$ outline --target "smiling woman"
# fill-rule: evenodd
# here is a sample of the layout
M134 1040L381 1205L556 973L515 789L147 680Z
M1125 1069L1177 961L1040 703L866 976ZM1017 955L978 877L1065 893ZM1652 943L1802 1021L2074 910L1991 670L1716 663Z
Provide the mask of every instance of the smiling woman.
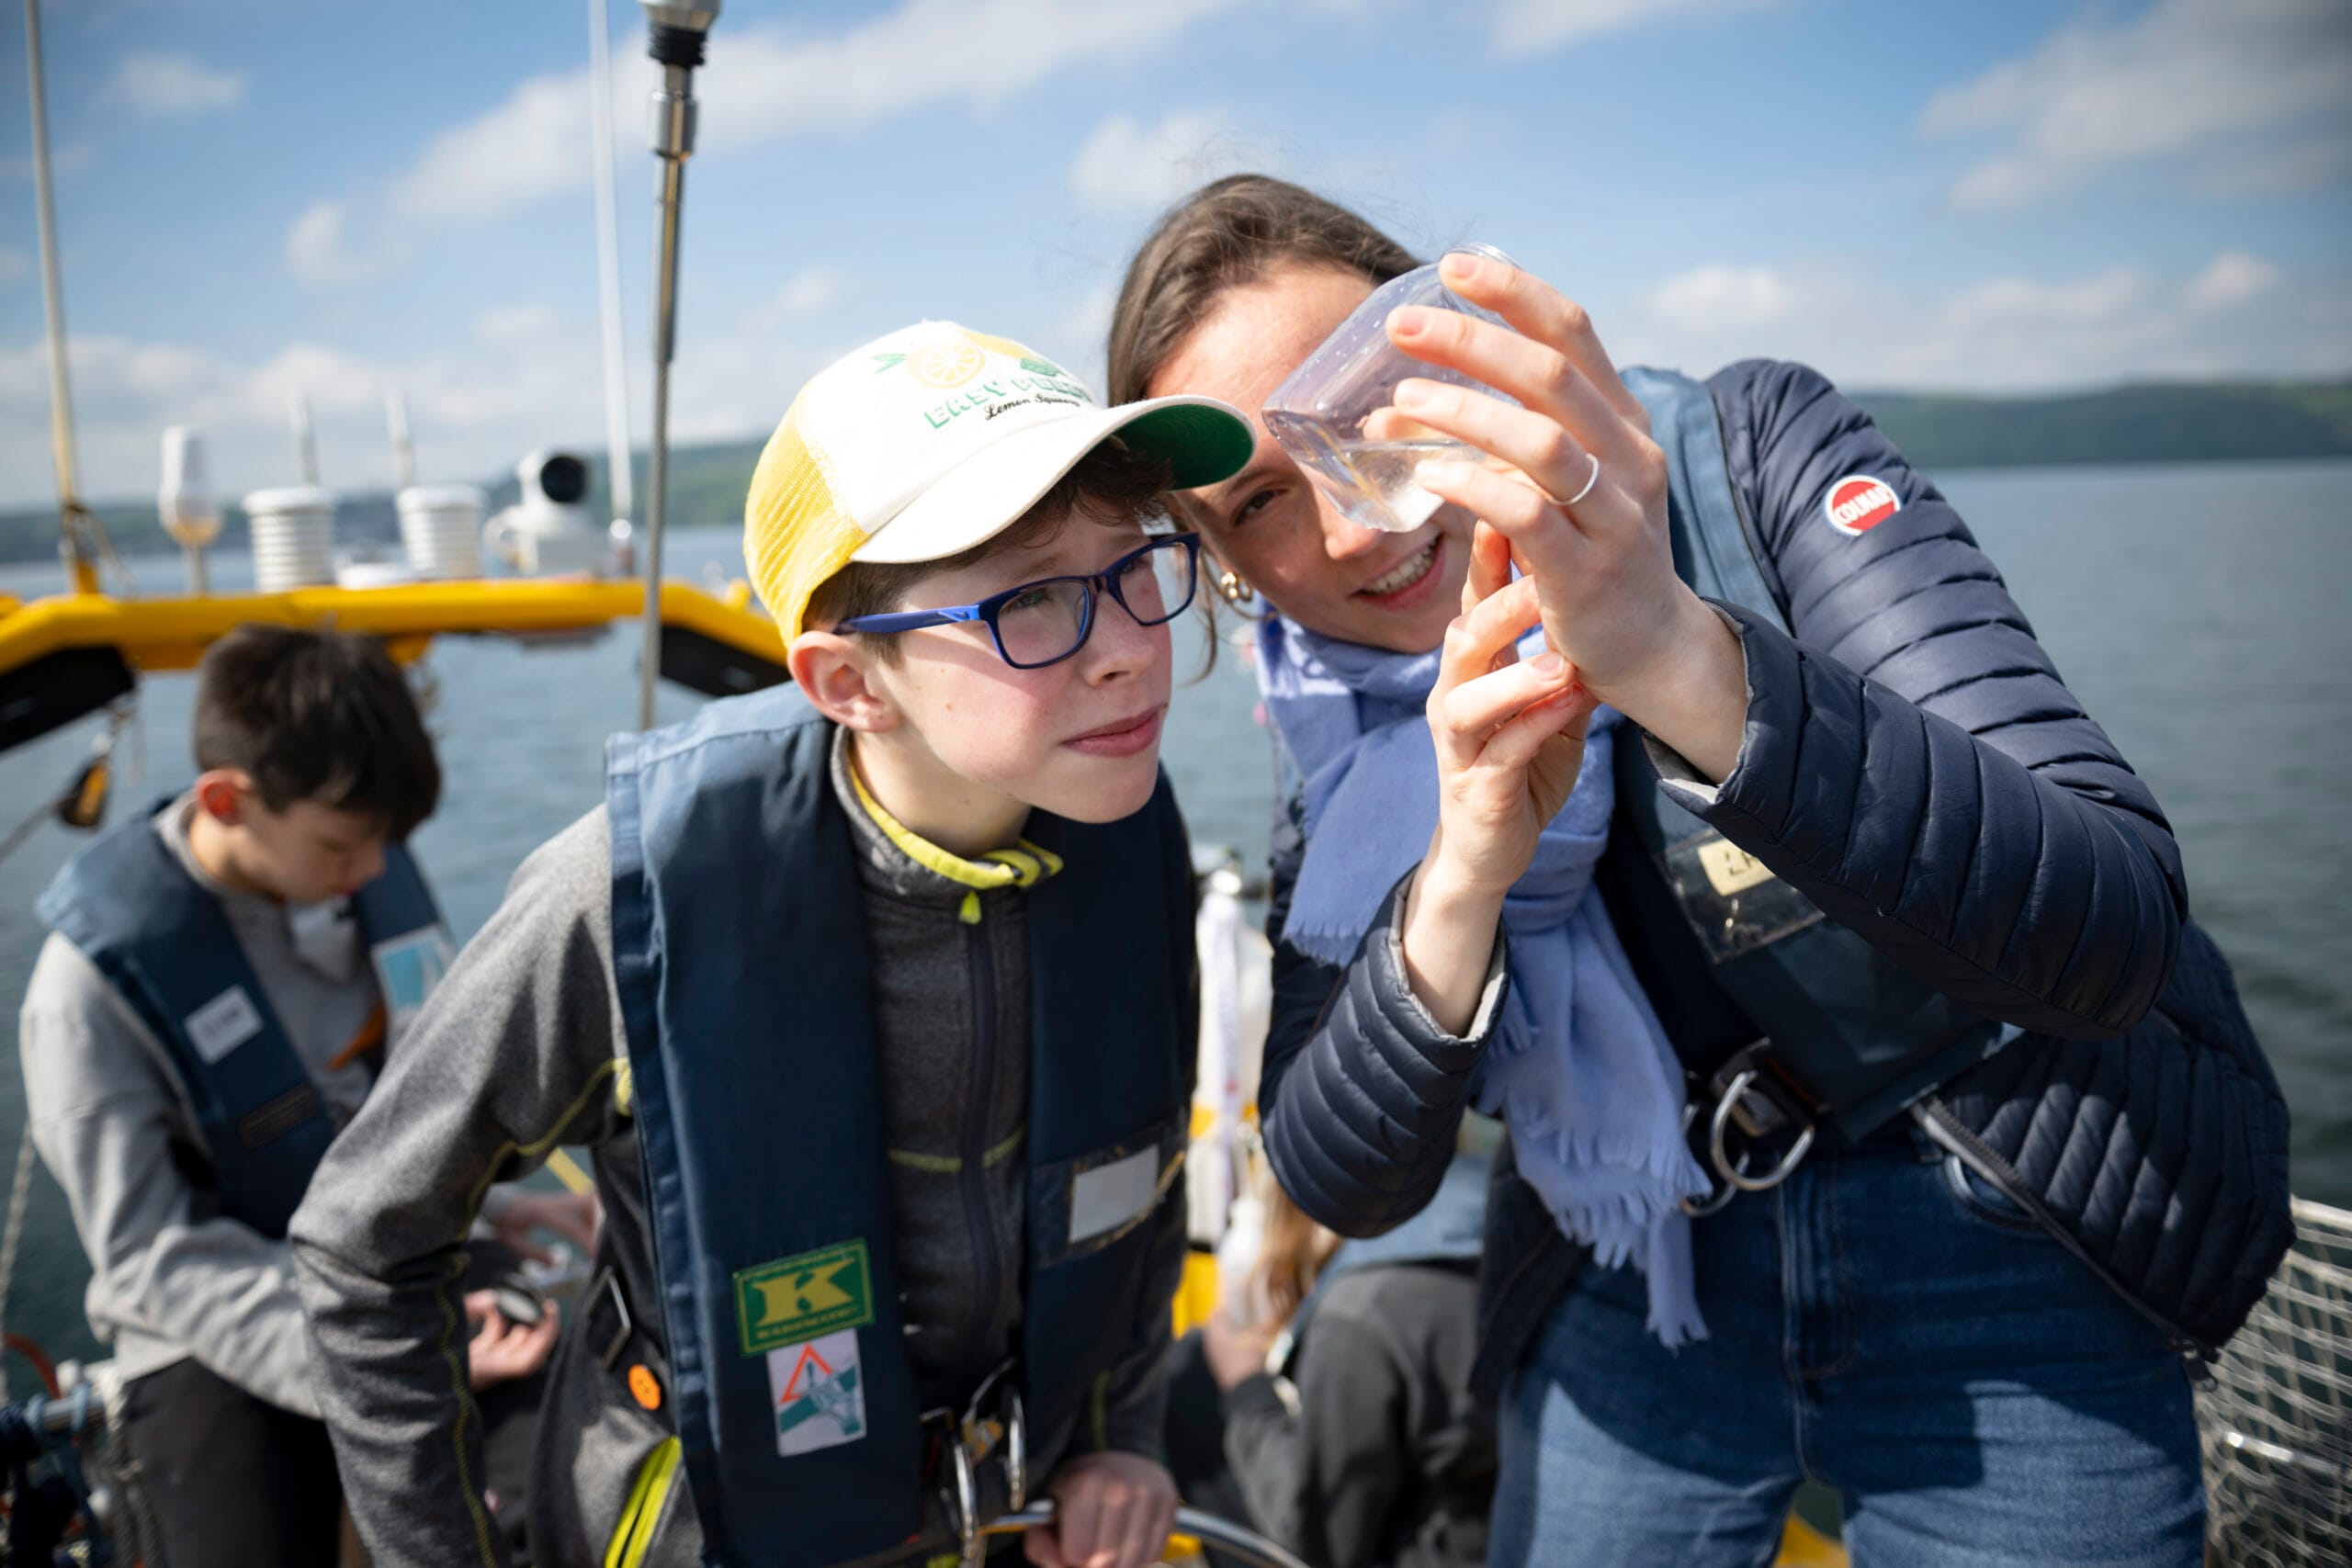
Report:
M1289 793L1276 820L1270 917L1277 987L1260 1104L1270 1163L1302 1209L1344 1235L1392 1228L1435 1190L1467 1106L1503 1116L1511 1133L1489 1217L1479 1375L1503 1411L1492 1562L1755 1562L1807 1474L1840 1488L1857 1555L1888 1561L2198 1563L2203 1510L2182 1350L2211 1352L2241 1323L2287 1243L2284 1105L2210 941L2188 920L2178 852L2155 801L2065 689L1958 516L1850 402L1805 367L1754 360L1700 381L1615 367L1580 306L1508 264L1452 254L1444 284L1508 324L1408 307L1387 320L1396 347L1515 399L1408 378L1396 410L1491 461L1423 464L1417 481L1450 504L1401 536L1349 522L1265 434L1238 474L1179 498L1220 570L1266 596L1255 651ZM1356 216L1291 185L1243 175L1207 186L1168 213L1130 265L1110 336L1114 396L1208 391L1251 410L1408 255ZM2026 1229L1982 1224L1973 1211L1997 1199Z

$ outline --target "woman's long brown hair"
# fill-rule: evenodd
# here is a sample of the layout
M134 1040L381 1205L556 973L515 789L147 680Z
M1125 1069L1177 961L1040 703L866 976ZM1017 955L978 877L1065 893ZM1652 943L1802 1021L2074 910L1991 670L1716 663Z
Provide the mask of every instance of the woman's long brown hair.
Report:
M1182 199L1167 212L1130 261L1114 313L1107 348L1108 390L1114 404L1141 400L1151 378L1228 288L1258 282L1283 265L1329 265L1358 273L1376 286L1420 265L1412 254L1358 214L1295 185L1260 174L1240 174L1216 180Z

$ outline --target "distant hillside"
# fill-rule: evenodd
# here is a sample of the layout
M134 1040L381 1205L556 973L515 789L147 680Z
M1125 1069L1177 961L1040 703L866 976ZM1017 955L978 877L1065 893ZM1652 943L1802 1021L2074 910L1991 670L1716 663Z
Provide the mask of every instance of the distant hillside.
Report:
M2352 380L2327 382L2145 383L2064 396L1998 397L1879 391L1854 394L1916 466L1928 472L2019 466L2352 457ZM735 523L762 442L746 441L675 449L671 459L669 516L679 525ZM46 558L56 549L56 515L51 508L0 513L0 561ZM169 549L151 502L141 500L96 506L111 538L125 555ZM345 539L390 541L396 537L396 520L389 491L345 492L337 527ZM592 512L608 512L602 458L593 457ZM514 501L517 482L509 475L488 486L492 511ZM223 544L243 544L244 518L234 506L226 508ZM644 494L644 456L636 461L638 494Z
M1860 390L1853 394L1917 467L1927 470L2044 465L2314 457L2352 455L2352 381L2328 382L2144 383L2064 396L1999 398Z

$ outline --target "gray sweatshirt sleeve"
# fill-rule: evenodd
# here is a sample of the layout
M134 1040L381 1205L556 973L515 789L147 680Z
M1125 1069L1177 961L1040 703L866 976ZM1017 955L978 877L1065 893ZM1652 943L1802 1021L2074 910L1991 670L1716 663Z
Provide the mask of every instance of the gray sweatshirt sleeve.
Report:
M51 934L40 954L22 1006L18 1041L29 1136L64 1193L94 1273L88 1299L93 1320L119 1342L137 1337L184 1348L209 1371L261 1399L304 1416L320 1415L288 1248L234 1219L203 1215L197 1191L174 1156L173 1145L194 1138L156 1043L82 953L62 936Z
M321 1393L356 1523L377 1563L499 1566L504 1556L483 1505L481 1427L467 1385L467 1329L454 1281L463 1268L460 1248L488 1185L534 1170L559 1144L597 1144L628 1134L612 975L607 827L601 807L535 852L518 871L498 912L462 953L392 1056L363 1110L329 1151L292 1223L290 1235L322 1377Z

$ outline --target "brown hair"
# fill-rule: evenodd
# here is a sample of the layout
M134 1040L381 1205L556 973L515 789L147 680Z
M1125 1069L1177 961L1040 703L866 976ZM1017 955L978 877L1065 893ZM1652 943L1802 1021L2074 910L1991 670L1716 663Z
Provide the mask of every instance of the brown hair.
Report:
M1230 288L1258 282L1284 265L1322 265L1355 272L1377 286L1420 265L1411 253L1358 214L1295 185L1260 174L1239 174L1211 182L1168 210L1130 263L1114 309L1107 347L1109 396L1114 404L1144 398L1150 379Z
M232 768L245 772L265 806L277 812L302 800L373 818L393 840L403 840L436 807L442 779L435 751L406 678L374 637L271 624L247 624L213 643L198 665L192 729L196 761L201 771Z
M827 630L854 617L897 610L919 582L936 573L963 568L1001 551L1042 546L1058 535L1063 525L1080 512L1111 523L1148 522L1157 516L1171 472L1167 459L1137 454L1114 435L1096 446L1009 527L956 556L928 561L902 563L852 562L820 585L811 595L802 626ZM897 664L903 655L899 637L854 633L888 663Z

